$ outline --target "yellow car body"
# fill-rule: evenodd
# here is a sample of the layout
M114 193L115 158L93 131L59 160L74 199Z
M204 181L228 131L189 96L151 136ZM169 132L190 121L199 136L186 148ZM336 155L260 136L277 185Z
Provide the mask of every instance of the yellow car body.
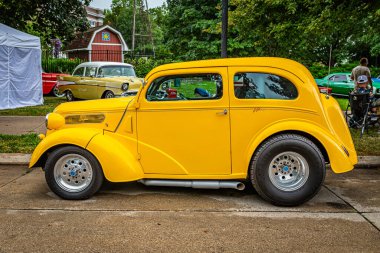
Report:
M329 164L335 173L351 171L358 160L351 136L339 106L335 99L319 92L318 88L311 74L303 65L290 60L278 58L234 58L169 64L155 68L146 76L145 83L136 96L104 100L86 101L60 104L49 116L47 122L47 133L33 153L29 167L43 166L45 170L53 170L45 166L50 154L61 147L73 146L87 151L96 158L106 179L112 182L124 182L140 180L153 183L165 179L169 186L173 186L172 182L184 183L193 181L200 183L229 181L260 180L259 168L255 168L255 164L265 160L268 155L256 156L264 152L279 136L283 144L290 138L297 144L301 138L306 146L317 150L322 164ZM284 85L293 84L293 99L267 99L264 94L254 97L237 97L237 90L254 77L255 73L265 73L266 86L273 78L279 87L270 86L271 91L283 94L290 93L285 89L278 91ZM293 200L289 192L305 186L301 183L290 185L294 188L287 189L287 185L272 176L271 180L278 186L275 190L286 196L278 199L265 192L263 187L257 191L265 198L275 204L284 205L300 204L315 195ZM210 81L201 85L217 84L215 94L201 98L185 95L178 93L176 97L172 96L190 80L197 82L202 77L208 77L212 74ZM294 163L305 171L306 165L308 178L312 178L313 165L301 156ZM289 178L288 168L292 162L282 155L281 169L285 169L283 178ZM162 83L161 88L168 93L157 90L152 93L158 82ZM175 86L177 78L182 78L181 86ZM291 158L297 152L293 150L289 153ZM272 160L271 165L275 167L276 160ZM257 85L250 83L247 89ZM188 75L192 79L182 79ZM324 170L320 180L324 180Z
M74 70L72 75L64 76L60 76L58 80L57 87L60 94L65 94L69 102L76 99L90 99L111 98L117 96L136 94L139 89L142 85L142 80L136 76L132 65L123 63L113 62L87 62L79 65Z

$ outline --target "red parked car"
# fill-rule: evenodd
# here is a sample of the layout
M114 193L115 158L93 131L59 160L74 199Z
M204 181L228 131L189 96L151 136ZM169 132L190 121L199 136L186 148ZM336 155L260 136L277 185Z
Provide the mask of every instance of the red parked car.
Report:
M59 76L64 76L68 74L56 73L47 73L43 72L42 75L43 90L43 94L46 95L50 94L59 97L63 95L59 95L57 88L56 90L57 78Z

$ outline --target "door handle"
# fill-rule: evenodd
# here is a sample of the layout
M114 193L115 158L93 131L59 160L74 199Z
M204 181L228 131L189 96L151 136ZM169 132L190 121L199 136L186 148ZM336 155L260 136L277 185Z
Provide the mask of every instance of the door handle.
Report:
M228 110L226 109L225 108L222 112L218 112L215 114L220 115L227 115L228 114Z

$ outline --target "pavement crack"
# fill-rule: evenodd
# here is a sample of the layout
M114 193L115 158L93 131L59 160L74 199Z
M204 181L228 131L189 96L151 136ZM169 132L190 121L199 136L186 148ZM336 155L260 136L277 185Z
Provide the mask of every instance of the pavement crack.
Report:
M365 213L369 213L367 212L361 212L352 205L342 197L337 194L331 189L326 185L324 185L324 187L338 198L343 201L343 202L354 210L355 210L355 212L361 216L373 227L378 231L380 232L380 228L379 228L364 215Z
M22 177L30 173L31 172L24 172L24 174L23 174L19 176L18 176L10 181L4 184L0 185L0 189L8 185Z

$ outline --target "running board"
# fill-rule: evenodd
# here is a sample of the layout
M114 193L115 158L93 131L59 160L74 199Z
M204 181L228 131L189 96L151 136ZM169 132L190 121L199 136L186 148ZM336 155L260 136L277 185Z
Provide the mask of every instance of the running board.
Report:
M210 181L204 180L170 180L148 179L143 179L138 181L139 182L147 186L158 186L181 187L188 187L200 189L215 189L228 188L240 190L244 190L246 188L245 187L244 183L236 181L220 181L214 180Z

